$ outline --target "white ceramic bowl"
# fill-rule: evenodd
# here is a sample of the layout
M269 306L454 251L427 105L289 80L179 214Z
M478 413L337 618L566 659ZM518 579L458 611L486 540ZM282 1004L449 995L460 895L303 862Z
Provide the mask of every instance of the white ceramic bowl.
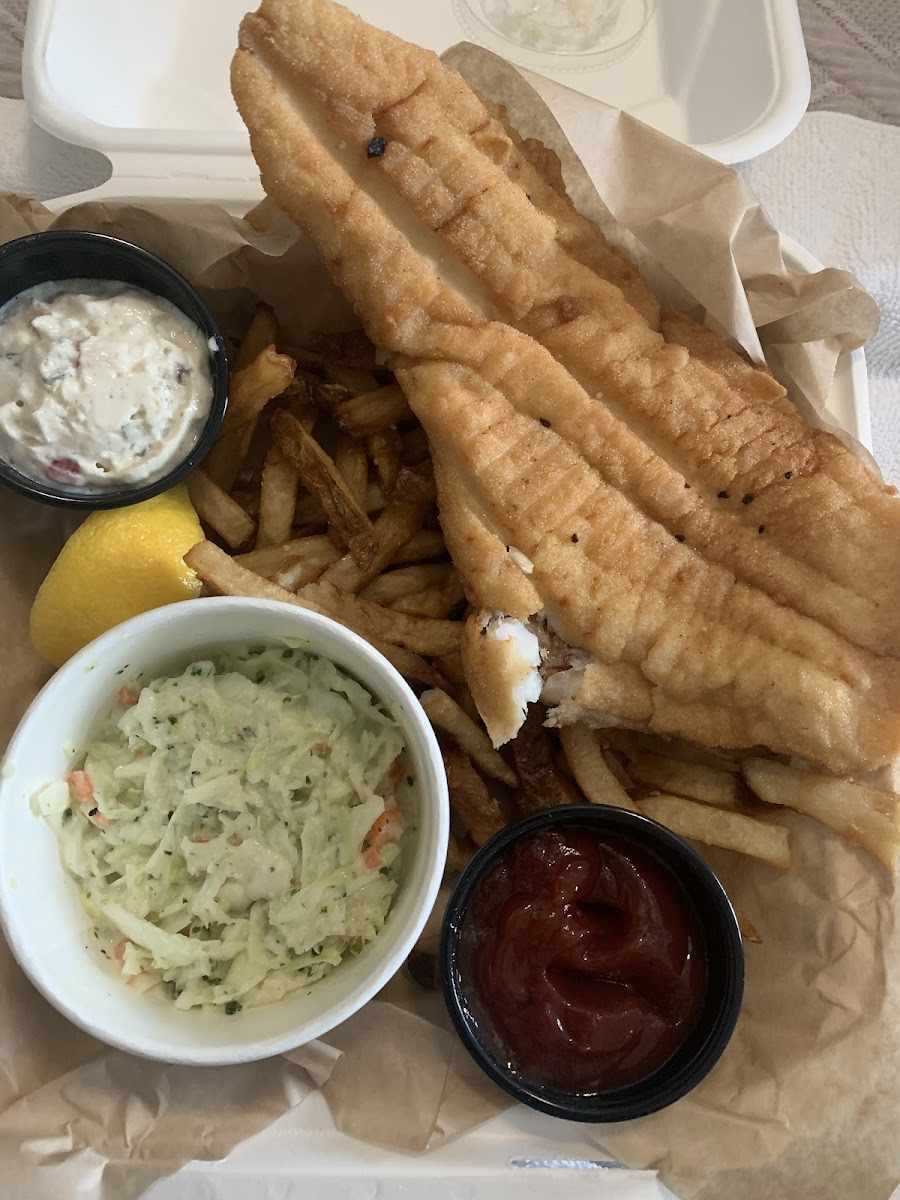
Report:
M449 818L446 779L434 734L412 691L392 666L361 638L329 619L286 604L246 598L213 598L183 602L145 613L113 629L82 650L55 674L28 710L10 744L0 781L0 918L13 953L36 987L68 1018L94 1036L127 1051L163 1061L192 1064L225 1064L261 1059L304 1044L350 1017L396 973L419 935L434 903L444 868ZM227 644L268 643L286 637L305 640L310 650L331 659L391 708L403 729L414 780L410 798L416 811L415 831L409 831L402 878L384 928L358 957L347 959L308 990L267 1006L252 1007L231 1016L178 1010L163 999L133 992L120 981L114 968L89 945L88 924L74 884L60 865L55 837L43 818L33 813L29 801L37 788L64 775L84 745L96 716L110 703L115 689L141 671L147 681Z

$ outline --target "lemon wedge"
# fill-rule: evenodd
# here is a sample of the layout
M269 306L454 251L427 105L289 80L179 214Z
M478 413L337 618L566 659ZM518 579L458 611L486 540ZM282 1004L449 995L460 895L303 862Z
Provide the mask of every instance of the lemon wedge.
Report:
M183 555L204 536L183 484L148 500L129 507L91 513L67 541L37 593L30 615L30 636L35 649L55 666L59 666L91 640L130 617L162 605L199 596L202 584L183 561Z

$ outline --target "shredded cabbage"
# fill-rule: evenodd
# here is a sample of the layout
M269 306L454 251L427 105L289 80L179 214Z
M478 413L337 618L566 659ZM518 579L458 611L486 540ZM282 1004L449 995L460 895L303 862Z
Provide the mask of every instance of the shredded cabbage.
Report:
M397 885L405 822L394 789L407 772L402 763L403 741L397 722L362 687L328 661L297 649L242 647L190 665L180 676L156 679L139 690L121 689L110 713L100 721L81 768L43 788L34 805L56 831L64 867L75 877L102 953L121 963L123 975L143 988L158 986L181 1008L222 1006L230 1014L243 1006L271 1002L320 979L348 953L357 954L383 928Z

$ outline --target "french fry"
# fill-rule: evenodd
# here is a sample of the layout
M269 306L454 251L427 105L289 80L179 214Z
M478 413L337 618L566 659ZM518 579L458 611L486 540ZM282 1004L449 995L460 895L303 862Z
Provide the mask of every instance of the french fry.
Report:
M331 333L314 332L308 335L307 344L310 351L319 355L322 361L337 362L344 366L372 372L376 367L376 349L362 329L343 332Z
M636 782L644 784L663 792L671 793L693 799L722 808L735 808L740 806L743 799L740 779L732 773L699 763L690 763L649 753L627 754L628 774Z
M397 483L402 463L402 440L397 430L392 427L371 435L366 441L366 447L373 460L380 481L386 496L391 496Z
M465 684L465 673L463 668L462 657L460 651L455 651L450 654L435 656L435 665L446 680L460 685Z
M314 495L300 495L294 515L294 526L315 525L321 525L327 523L327 515L318 497ZM365 510L368 515L376 514L385 507L385 498L379 483L372 481L368 484L366 495Z
M605 763L612 774L626 791L630 791L633 787L633 782L618 757L611 751L604 749L602 752Z
M399 385L391 384L372 392L364 393L343 401L334 407L334 416L340 429L357 438L364 438L388 429L399 423L413 420L414 416ZM427 455L427 441L424 448Z
M380 604L390 604L399 599L433 587L443 586L456 576L453 567L448 563L417 564L388 571L379 576L358 593L364 598Z
M337 405L352 397L352 393L338 383L328 382L300 366L296 371L293 384L290 390L295 403L320 411L332 412ZM293 349L288 353L300 363L305 362L304 351Z
M367 637L366 639L387 659L404 678L411 682L420 683L432 688L445 685L445 679L426 659L415 653L394 644Z
M327 615L323 609L311 601L302 601L298 597L243 566L213 543L207 540L198 543L190 549L184 557L184 561L211 590L223 595L244 596L275 600Z
M449 835L445 871L451 874L457 874L464 870L475 852L475 846L468 837L460 837L451 831Z
M276 575L300 562L305 563L318 564L319 575L329 565L338 559L340 553L327 535L322 534L286 541L279 545L254 550L237 556L235 561L240 565L267 579L274 579Z
M335 466L347 485L348 489L361 507L365 506L368 486L368 476L369 466L365 448L356 440L343 434L338 440L335 452Z
M233 549L241 547L252 538L255 528L255 523L239 504L201 470L197 468L186 481L191 502L201 520L209 526Z
M389 642L401 646L418 654L437 655L448 653L459 648L462 623L409 616L387 609L334 586L323 579L301 589L296 595L299 600L309 602L335 619L355 630L368 640Z
M368 629L359 629L350 622L342 619L343 614L338 605L326 608L309 599L305 599L257 575L239 564L212 542L204 541L193 546L184 557L184 561L211 590L223 595L249 596L292 604L331 617L347 625L365 638L389 660L404 677L435 687L444 682L439 673L420 656L401 647L385 643L382 639L369 636ZM373 624L370 614L368 624ZM378 609L372 604L369 609Z
M783 826L767 823L742 814L717 808L695 801L672 795L658 794L639 801L639 810L680 836L747 855L781 869L786 869L792 864L788 830Z
M370 371L362 370L331 361L322 360L321 368L329 381L337 384L344 388L353 395L359 395L377 390L379 385L376 376Z
M399 550L405 545L420 527L424 515L434 498L433 478L429 472L403 469L398 478L394 497L374 523L374 548L366 563L361 563L350 553L328 570L324 580L349 591L356 592L374 580L392 561Z
M278 324L273 310L266 304L258 302L254 307L250 322L238 348L233 367L235 374L248 366L268 347L278 345Z
M447 779L451 806L465 827L469 836L476 847L483 845L487 840L505 826L506 820L496 799L491 796L485 783L474 767L470 758L460 746L450 745L442 750Z
M219 436L205 463L205 469L211 479L226 490L234 486L248 449L260 414L270 401L283 393L292 380L295 366L291 358L277 353L273 346L268 346L247 366L232 376L228 406Z
M464 595L461 583L457 579L449 581L443 586L437 586L400 597L388 605L392 610L397 612L436 619L448 619L450 615L459 605Z
M481 717L476 706L466 682L461 682L456 687L451 694L463 710L477 724L481 722Z
M258 518L259 508L259 494L258 489L242 488L236 488L231 490L230 495L233 500L252 518L255 523Z
M512 752L519 780L519 789L515 795L515 803L524 814L555 806L580 802L581 797L572 784L557 767L553 759L552 744L543 723L545 712L541 705L535 704L530 707L525 721L511 745Z
M304 389L300 388L295 377L284 392L275 401L273 406L277 409L287 411L299 421L307 433L313 433L319 414L319 410L309 402ZM271 429L266 432L271 445Z
M423 529L413 535L397 552L390 562L395 565L411 563L416 563L438 558L447 559L447 551L441 530Z
M236 487L247 487L258 496L266 457L272 448L272 439L268 421L264 414L262 419L258 420L252 434L234 487L229 490L233 493ZM272 402L272 406L285 407L294 413L298 418L303 417L305 422L304 427L311 431L316 413L312 410L293 402L289 388Z
M246 491L257 496L257 520L258 516L259 495L264 461L271 444L270 440L259 424L253 435L239 473L234 485L227 490L229 495L233 495L235 491Z
M280 451L273 445L267 454L262 472L259 505L259 520L256 541L257 549L281 544L290 539L299 485L299 475L291 464L286 461Z
M322 370L324 362L324 356L317 351L299 344L288 344L283 347L285 352L295 359L301 371L306 374L313 370Z
M364 566L370 559L377 547L373 526L365 512L353 496L332 460L296 419L288 413L275 411L271 423L276 443L287 461L296 469L304 485L317 496L327 514L330 528L342 546L350 550L357 562Z
M847 840L872 854L892 873L900 859L900 824L898 820L899 797L894 793L784 764L771 759L751 758L743 761L744 775L752 791L766 803L784 806L811 817L835 831Z
M569 725L560 729L560 739L565 757L576 781L587 799L594 804L610 805L637 811L637 807L605 761L602 749L593 731L585 725Z
M738 774L740 773L740 752L702 747L677 738L668 739L658 735L611 726L596 729L596 734L605 748L621 753L630 758L645 753L653 754L688 763L695 763Z
M394 494L392 498L400 503L426 503L433 505L437 499L437 495L434 471L431 462L427 461L419 464L414 467L403 467L399 473Z
M283 588L291 592L296 592L309 584L316 582L321 576L323 569L321 562L313 559L298 560L274 573L269 578Z
M279 545L251 551L237 556L236 562L269 580L300 562L307 561L316 569L316 573L304 582L310 582L318 578L325 569L342 558L340 552L326 534L316 534L288 540ZM440 535L433 536L430 530L414 536L395 556L392 562L404 564L411 560L418 567L418 557L432 558L435 552L444 549ZM435 567L442 571L451 571L450 563L428 563L429 567ZM365 598L381 603L386 602L368 594Z
M474 722L456 702L443 690L435 689L422 694L420 702L432 725L449 733L484 773L512 787L516 785L516 774L493 747L485 730Z

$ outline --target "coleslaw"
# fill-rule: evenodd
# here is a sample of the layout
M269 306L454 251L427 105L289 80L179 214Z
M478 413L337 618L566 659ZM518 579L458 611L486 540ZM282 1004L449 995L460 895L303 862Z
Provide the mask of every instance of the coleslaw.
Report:
M140 689L120 688L111 710L99 723L81 766L36 794L35 805L57 834L63 866L74 877L102 954L119 962L126 983L165 992L179 1008L204 1007L234 1013L242 1007L271 1002L317 981L349 954L357 954L383 928L397 885L406 823L397 799L397 787L406 776L400 727L367 691L328 660L295 649L239 647L189 665L180 675L156 679Z

